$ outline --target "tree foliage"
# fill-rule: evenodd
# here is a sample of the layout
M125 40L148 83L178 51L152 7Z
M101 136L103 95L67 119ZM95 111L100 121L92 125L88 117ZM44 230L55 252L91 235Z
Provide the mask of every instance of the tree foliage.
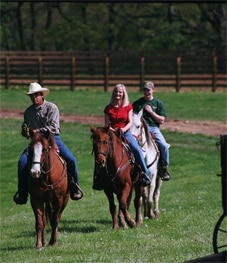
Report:
M86 51L105 50L113 51L136 50L187 49L210 48L221 48L226 47L226 3L164 3L134 2L130 3L112 2L93 3L89 2L39 2L33 1L27 2L20 1L16 2L1 2L1 50L18 50L65 51L82 50Z

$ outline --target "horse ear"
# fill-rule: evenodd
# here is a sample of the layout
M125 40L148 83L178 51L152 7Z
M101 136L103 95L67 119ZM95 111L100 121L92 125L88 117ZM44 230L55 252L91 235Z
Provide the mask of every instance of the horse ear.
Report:
M105 126L104 129L106 133L108 132L111 126L111 123L109 123L108 126Z
M90 130L93 134L94 133L96 129L92 126L90 126Z
M45 137L48 139L49 138L51 134L50 130L45 128L43 130L41 127L40 131L43 135Z
M35 131L30 128L29 129L29 134L31 138L33 138L35 134Z
M143 115L143 109L139 111L138 114L139 119L141 119Z

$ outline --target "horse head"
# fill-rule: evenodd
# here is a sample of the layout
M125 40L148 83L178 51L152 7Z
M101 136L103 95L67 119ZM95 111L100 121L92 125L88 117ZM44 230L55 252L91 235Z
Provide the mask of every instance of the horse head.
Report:
M151 137L151 133L149 132L149 128L147 123L145 119L143 117L143 109L136 114L137 113L133 113L133 123L130 129L132 134L138 142L140 146L141 146L146 143L148 143L148 145L150 145Z
M110 126L105 127L101 127L95 128L92 126L90 126L91 136L92 141L93 139L93 150L95 157L95 161L97 165L101 167L105 167L106 166L107 158L109 153L110 147L110 136L109 134Z
M44 164L47 159L50 146L48 145L53 144L53 138L51 135L50 131L48 130L44 132L36 131L32 131L34 130L30 129L29 132L31 139L31 150L30 154L31 162L31 168L30 172L32 177L35 178L39 178L42 173L42 168Z

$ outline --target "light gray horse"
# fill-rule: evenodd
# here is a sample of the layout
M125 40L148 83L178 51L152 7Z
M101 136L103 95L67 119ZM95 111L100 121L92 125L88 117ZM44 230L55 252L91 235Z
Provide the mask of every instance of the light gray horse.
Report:
M133 113L133 124L131 128L131 132L138 142L142 150L145 160L148 169L150 173L151 182L150 186L144 187L143 197L144 213L144 219L157 218L159 215L159 205L160 189L162 184L162 180L158 175L158 164L160 156L160 152L158 148L154 139L153 139L148 126L146 122L142 116L143 114L143 109L137 114Z

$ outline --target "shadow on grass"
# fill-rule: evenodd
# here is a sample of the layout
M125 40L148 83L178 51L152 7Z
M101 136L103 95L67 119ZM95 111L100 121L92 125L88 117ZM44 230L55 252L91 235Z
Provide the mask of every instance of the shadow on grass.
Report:
M71 232L80 233L86 233L88 234L96 232L101 232L103 228L99 228L95 225L111 226L111 221L109 220L97 220L93 221L92 219L90 220L76 220L78 219L72 220L64 220L64 219L60 221L59 226L59 234L60 232L64 232L73 233ZM16 245L12 246L1 247L1 251L11 251L24 250L31 249L31 244L15 245ZM26 238L34 238L35 241L36 239L36 235L35 228L34 226L34 231L28 231L18 232L14 237L15 239ZM48 243L51 232L51 227L49 223L46 226L46 232ZM48 245L47 245L46 247L52 247ZM35 242L34 244L34 249L35 247Z
M101 230L96 226L97 224L104 225L110 225L111 227L111 221L107 220L94 220L96 221L88 220L80 220L74 219L76 220L64 220L60 221L59 227L59 231L74 232L83 233L100 232Z

